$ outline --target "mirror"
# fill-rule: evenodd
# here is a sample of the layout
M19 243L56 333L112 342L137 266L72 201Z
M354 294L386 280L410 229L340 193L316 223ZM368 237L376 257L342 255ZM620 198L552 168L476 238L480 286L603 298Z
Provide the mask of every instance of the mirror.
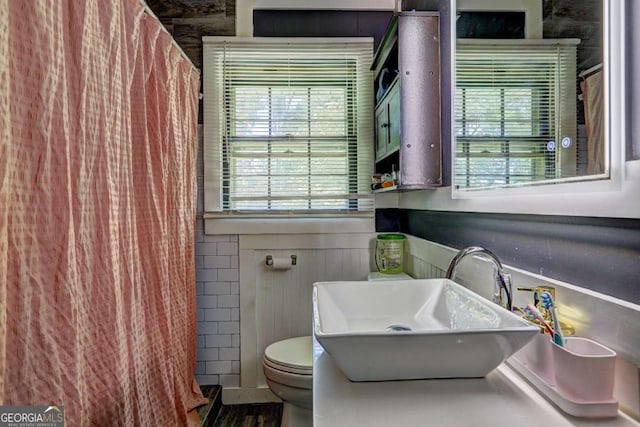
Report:
M458 0L456 18L455 155L453 184L456 192L607 178L609 173L609 152L605 129L606 100L604 96L603 61L603 0L587 0L580 2L561 0L521 0L515 3L499 0Z

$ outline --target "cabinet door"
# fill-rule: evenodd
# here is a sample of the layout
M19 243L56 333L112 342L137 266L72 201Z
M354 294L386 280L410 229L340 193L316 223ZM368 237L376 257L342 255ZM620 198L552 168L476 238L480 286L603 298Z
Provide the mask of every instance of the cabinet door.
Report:
M376 133L376 160L380 160L386 155L389 136L389 124L387 107L387 103L383 101L377 108L375 113Z
M388 121L389 125L388 130L388 143L386 153L389 154L396 151L400 148L401 136L401 130L400 125L401 121L400 116L400 94L399 85L396 84L392 89L392 91L389 95L388 102Z

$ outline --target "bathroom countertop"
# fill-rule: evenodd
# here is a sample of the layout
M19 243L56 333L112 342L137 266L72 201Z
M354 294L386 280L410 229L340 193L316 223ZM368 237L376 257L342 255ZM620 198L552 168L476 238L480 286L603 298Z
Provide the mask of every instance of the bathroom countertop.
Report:
M373 382L350 382L318 342L314 338L313 361L313 384L314 427L373 427L456 426L492 427L589 426L636 427L640 424L621 413L615 418L597 420L573 417L565 414L544 398L512 369L503 364L489 374L486 378Z

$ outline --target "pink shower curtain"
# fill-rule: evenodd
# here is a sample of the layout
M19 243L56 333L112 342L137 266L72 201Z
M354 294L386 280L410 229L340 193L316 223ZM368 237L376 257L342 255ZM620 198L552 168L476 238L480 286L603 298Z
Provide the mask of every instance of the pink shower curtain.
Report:
M184 61L157 20L147 15L138 0L0 0L0 405L64 405L66 425L131 426L198 425L194 408L204 400L194 379L196 335L194 248L197 100L200 76Z

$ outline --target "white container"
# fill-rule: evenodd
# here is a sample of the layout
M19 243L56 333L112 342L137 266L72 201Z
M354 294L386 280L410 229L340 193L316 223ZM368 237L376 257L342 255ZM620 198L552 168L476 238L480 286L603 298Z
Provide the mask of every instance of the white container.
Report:
M552 343L552 350L555 369L556 386L560 392L573 399L588 402L606 401L613 399L613 390L616 352L590 339L577 337L567 337L565 347Z

